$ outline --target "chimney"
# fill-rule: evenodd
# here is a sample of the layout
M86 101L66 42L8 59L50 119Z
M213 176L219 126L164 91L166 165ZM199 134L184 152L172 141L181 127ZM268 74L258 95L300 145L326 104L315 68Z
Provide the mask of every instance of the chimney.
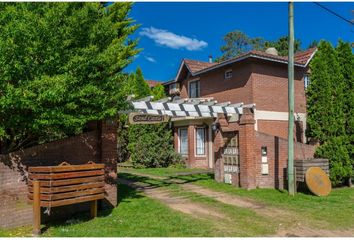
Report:
M267 48L265 52L272 55L278 56L278 52L276 48L272 47L268 48Z
M213 61L212 55L209 55L209 63L212 63Z

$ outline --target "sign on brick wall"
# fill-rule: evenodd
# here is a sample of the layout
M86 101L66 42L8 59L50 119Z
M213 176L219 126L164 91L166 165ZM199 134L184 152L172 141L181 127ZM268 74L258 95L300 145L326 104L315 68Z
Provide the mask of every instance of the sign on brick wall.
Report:
M132 124L150 124L167 122L168 121L170 117L166 115L159 115L140 113L130 113L129 116L129 123Z

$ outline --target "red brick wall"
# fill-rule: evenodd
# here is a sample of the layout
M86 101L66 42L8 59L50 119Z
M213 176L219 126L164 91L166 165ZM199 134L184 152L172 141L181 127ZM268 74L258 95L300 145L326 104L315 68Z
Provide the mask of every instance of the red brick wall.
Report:
M255 121L253 115L249 109L244 109L244 113L240 119L239 143L240 159L240 187L248 189L252 189L256 187L256 177L258 173L256 170L255 151L256 139L254 127Z
M258 110L262 110L284 112L288 112L288 72L286 64L276 63L258 60L260 61L253 61L252 67L253 93L254 102ZM304 88L304 83L303 78L304 70L295 66L294 85L294 102L295 112L306 113L306 98Z
M200 75L196 77L187 77L181 84L181 98L188 98L188 82L199 78L200 84L200 89L201 97L214 97L217 101L222 102L230 101L232 103L237 103L242 102L246 104L255 103L257 110L284 112L288 112L288 80L287 65L283 64L260 60L249 59L242 62L238 62L226 67L214 70ZM304 85L303 75L306 70L301 68L295 67L294 85L295 93L295 112L300 113L306 113L306 99ZM269 134L287 138L287 121L280 121L258 120L258 130ZM224 72L229 69L233 70L233 77L230 79L224 79ZM301 135L301 131L297 131L295 134L299 139Z
M195 143L196 139L195 137L195 133L197 125L187 125L189 126L181 127L175 127L174 130L174 143L175 149L178 153L179 149L178 142L178 129L181 128L187 128L188 130L188 156L182 156L186 158L185 159L186 166L190 168L209 168L208 161L208 139L207 128L205 128L206 130L205 135L206 139L205 144L205 156L196 156Z
M6 155L0 155L0 227L13 227L32 224L32 205L27 203L27 169L29 166L48 165L57 165L64 161L73 164L83 164L89 161L98 162L102 162L106 164L106 186L107 196L104 204L116 205L117 194L116 183L112 184L116 176L116 161L117 157L115 131L115 124L107 124L105 122L97 129L72 137L26 149ZM65 213L72 213L78 210L88 210L88 204L65 206ZM51 218L55 218L56 215L63 215L63 211L55 211L60 208L53 208L53 212Z
M258 130L260 132L261 132L287 139L288 135L288 121L265 120L257 120ZM303 135L304 134L303 123L302 121L295 121L294 133L294 137L295 141L300 142L304 142Z
M285 182L286 180L286 173L288 154L287 150L288 142L286 139L281 138L260 132L256 132L256 145L255 154L257 173L257 186L262 188L286 188ZM312 158L316 147L314 146L301 143L294 143L294 159L301 159ZM269 175L261 175L261 147L266 145L267 149L267 155L269 167Z
M187 77L181 84L181 98L188 98L188 82L199 78L200 82L200 91L201 97L213 97L220 102L229 101L233 103L243 102L246 104L251 103L255 103L258 110L263 110L283 112L287 112L288 108L288 96L287 65L283 64L260 60L249 59L242 62L238 62L228 66L213 70L195 77ZM295 91L295 112L306 113L306 98L304 88L303 74L305 70L296 66L294 79L295 79L294 87ZM233 77L230 79L224 79L224 72L230 69L233 71Z
M199 76L200 80L200 91L201 97L213 97L220 102L230 101L234 103L244 102L246 104L253 103L252 85L252 81L250 81L252 70L251 65L246 60L245 62L232 65L228 67L222 68L208 72ZM197 78L190 77L183 81L181 85L181 97L184 98L188 97L188 82ZM224 72L229 69L232 69L233 73L233 77L230 79L224 79Z

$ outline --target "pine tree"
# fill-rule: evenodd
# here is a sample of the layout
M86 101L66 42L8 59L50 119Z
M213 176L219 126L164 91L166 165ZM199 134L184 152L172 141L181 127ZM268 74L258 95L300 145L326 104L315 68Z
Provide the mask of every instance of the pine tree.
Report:
M342 183L344 179L350 176L352 167L350 161L350 153L348 150L348 139L346 129L346 109L348 91L346 89L347 83L344 75L345 69L339 60L341 55L332 46L329 42L321 41L318 47L318 51L315 56L310 65L311 75L311 81L307 93L308 97L307 102L308 106L307 108L308 112L307 121L308 126L307 133L308 136L319 140L321 146L316 149L315 157L329 158L330 162L330 177L333 184L337 184Z
M154 98L154 100L158 100L163 98L167 96L166 95L164 87L160 84L156 85L152 90L152 95Z
M140 67L138 67L135 74L135 92L136 98L141 98L146 97L150 95L151 95L151 91L149 86L147 83L144 79L142 71Z
M337 55L335 50L329 42L321 41L318 47L318 51L310 64L311 74L311 83L308 88L307 93L308 114L307 121L308 127L307 136L318 139L322 143L332 136L343 136L345 132L344 126L345 122L343 97L344 89L344 83L339 64L337 60Z
M345 127L348 144L347 142L347 150L351 160L351 165L352 167L350 172L350 176L353 176L354 172L354 112L354 55L353 55L350 43L347 43L340 40L336 48L338 59L339 64L342 75L345 82L345 96L344 100L346 121Z

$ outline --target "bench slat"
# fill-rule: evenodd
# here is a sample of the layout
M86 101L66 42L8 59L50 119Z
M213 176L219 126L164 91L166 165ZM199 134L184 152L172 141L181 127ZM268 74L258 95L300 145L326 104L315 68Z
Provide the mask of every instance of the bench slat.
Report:
M40 173L39 174L31 173L30 172L29 177L31 180L35 179L39 180L44 179L64 179L80 177L85 177L92 176L103 175L104 174L104 170L102 169L98 170L88 171L75 172L63 173L46 173L48 174Z
M50 201L66 199L77 197L84 196L101 193L104 193L104 188L92 188L94 189L89 189L80 191L76 191L63 193L45 194L41 194L39 198L43 201ZM29 192L28 197L29 199L33 200L33 194Z
M53 166L45 166L33 167L29 167L28 170L31 173L36 173L43 172L47 173L64 172L78 171L85 170L89 170L102 169L104 168L104 164L87 164L83 165L73 165Z
M99 176L97 177L89 177L77 178L61 180L41 180L40 183L42 187L51 186L53 187L58 186L70 185L82 183L99 182L104 180L104 176ZM33 184L31 180L29 180L28 184L29 186L33 186Z
M57 193L74 191L79 190L94 188L97 188L104 187L104 183L102 182L92 182L94 183L89 183L73 185L56 187L41 187L40 190L41 194L46 194ZM33 187L28 187L30 193L31 192L32 194L33 190Z

